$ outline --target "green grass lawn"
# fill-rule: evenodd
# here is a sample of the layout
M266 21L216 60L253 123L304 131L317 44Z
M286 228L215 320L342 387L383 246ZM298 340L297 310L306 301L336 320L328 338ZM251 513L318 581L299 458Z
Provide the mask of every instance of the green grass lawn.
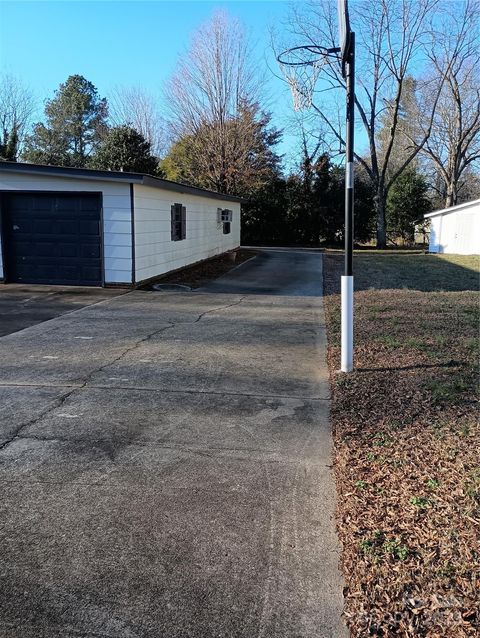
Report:
M354 257L355 290L382 289L407 289L425 291L453 291L472 290L477 291L479 287L480 256L417 254L381 254L357 252Z
M415 636L457 638L478 636L480 605L478 593L480 554L478 541L480 533L480 431L478 415L479 346L479 257L464 256L441 256L406 253L355 252L355 371L349 375L339 374L340 316L339 282L343 267L341 254L324 254L324 282L332 392L332 420L335 442L335 463L338 492L338 529L343 545L343 565L346 584L346 615L352 636Z

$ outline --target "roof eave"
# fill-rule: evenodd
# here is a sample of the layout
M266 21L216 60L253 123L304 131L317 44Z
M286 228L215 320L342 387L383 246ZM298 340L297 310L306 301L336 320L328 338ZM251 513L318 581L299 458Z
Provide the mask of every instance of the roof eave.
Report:
M480 199L476 199L469 202L465 202L461 204L447 208L442 209L428 213L424 215L424 219L426 219L440 215L444 214L448 214L460 210L471 207L471 206L480 205Z
M34 164L16 162L0 161L0 172L4 171L27 174L53 175L53 176L88 180L117 182L139 184L183 194L190 194L219 200L243 203L247 201L243 198L196 187L140 173L112 171Z
M207 197L213 199L237 202L241 203L246 201L245 199L240 197L200 188L148 175L144 175L142 183L144 185L171 191L183 194L189 194Z

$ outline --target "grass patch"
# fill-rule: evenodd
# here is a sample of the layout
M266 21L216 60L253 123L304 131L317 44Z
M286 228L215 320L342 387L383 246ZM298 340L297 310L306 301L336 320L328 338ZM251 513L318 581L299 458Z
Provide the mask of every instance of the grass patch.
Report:
M339 285L343 264L342 255L329 253L324 256L324 283L332 390L332 418L335 441L335 464L338 492L338 529L343 545L342 561L346 585L346 615L352 637L379 636L462 638L477 636L480 619L479 583L480 479L479 459L480 429L477 408L478 395L479 315L478 299L479 257L425 255L417 253L382 253L363 251L355 254L355 371L349 375L335 374L340 356L340 306Z
M425 383L425 388L430 394L432 402L437 404L442 403L461 401L462 397L469 387L469 384L464 378L458 377L450 381L450 380L441 381L436 379L433 379Z
M382 253L366 251L354 251L355 290L381 289L416 290L427 292L458 291L468 290L477 292L479 285L480 255L443 255L416 253ZM326 258L341 260L341 256L326 252ZM376 312L381 312L381 306L378 302L372 306ZM385 305L390 306L387 299Z

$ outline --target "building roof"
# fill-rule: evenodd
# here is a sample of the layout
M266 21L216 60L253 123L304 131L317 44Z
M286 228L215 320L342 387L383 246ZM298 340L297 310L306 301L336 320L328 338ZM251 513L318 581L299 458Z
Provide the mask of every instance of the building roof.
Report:
M480 199L472 200L473 201L463 203L455 206L439 210L424 215L424 218L429 218L440 215L455 212L475 206L479 206L479 212L480 210Z
M184 194L189 194L227 201L238 202L245 202L244 198L238 197L187 185L141 173L125 172L54 166L4 161L0 161L0 173L7 173L35 174L82 179L121 182L144 185Z

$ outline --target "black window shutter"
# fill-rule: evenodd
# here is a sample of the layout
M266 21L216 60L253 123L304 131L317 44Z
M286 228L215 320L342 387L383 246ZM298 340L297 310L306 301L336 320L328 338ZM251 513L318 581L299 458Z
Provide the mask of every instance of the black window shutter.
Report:
M175 211L176 205L175 207L175 204L171 206L171 240L174 241L176 240L176 234Z
M181 238L182 240L186 238L186 207L182 205L181 210Z

